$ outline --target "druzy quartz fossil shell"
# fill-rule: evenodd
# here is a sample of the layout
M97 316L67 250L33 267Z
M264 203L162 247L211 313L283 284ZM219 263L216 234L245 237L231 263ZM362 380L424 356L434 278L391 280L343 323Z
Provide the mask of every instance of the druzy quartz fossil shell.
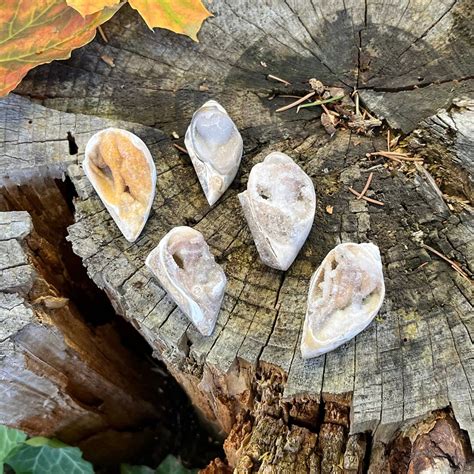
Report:
M138 238L148 218L155 194L156 180L156 168L151 155L147 147L141 139L132 133L118 128L108 128L93 135L87 143L83 165L84 172L127 241L133 242Z
M367 327L376 315L382 304L384 298L385 290L380 253L378 247L371 243L343 243L331 250L311 278L301 345L302 358L312 358L330 351L350 340Z
M223 107L217 101L209 100L195 112L185 135L185 144L205 195L208 202L211 206L219 199L232 182L238 170L241 160L243 149L243 142L240 134L236 126Z
M147 257L146 264L158 279L163 287L183 312L203 335L208 336L212 334L223 298L226 284L226 277L220 265L216 263L202 234L198 231L186 226L181 226L174 228L165 235L158 245Z
M255 165L251 170L248 181L247 190L239 194L239 198L244 214L249 226L261 259L266 265L281 270L287 270L293 262L304 243L311 229L313 223L316 205L316 197L313 183L307 174L286 154L278 152L272 152L265 158L263 162Z

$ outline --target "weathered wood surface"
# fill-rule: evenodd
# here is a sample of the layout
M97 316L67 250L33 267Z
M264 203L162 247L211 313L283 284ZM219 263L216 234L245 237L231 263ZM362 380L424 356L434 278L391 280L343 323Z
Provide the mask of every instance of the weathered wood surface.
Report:
M267 3L214 1L209 7L216 15L204 24L198 45L162 30L152 34L127 8L104 27L110 43L98 40L74 54L70 61L43 66L30 74L16 92L46 107L13 96L1 102L5 143L1 154L14 180L26 177L29 164L60 170L64 159L79 196L76 205L76 223L69 228L69 238L95 283L106 291L117 311L134 324L185 389L206 418L228 434L241 413L253 413L259 398L258 380L281 380L271 391L276 411L269 414L308 428L307 447L313 443L310 432L322 429L321 419L333 403L341 417L350 408L350 424L329 418L326 438L319 430L318 449L324 451L324 438L341 445L336 451L348 449L348 434L370 431L377 442L388 443L397 430L432 411L451 405L459 425L473 437L472 285L441 260L421 247L424 242L460 263L467 272L474 272L471 210L464 205L452 211L425 173L411 168L408 174L377 166L369 195L386 203L382 208L358 201L346 191L349 185L361 190L374 163L365 153L385 149L385 136L363 137L342 129L331 139L320 125L317 110L273 112L289 99L267 99L274 93L303 93L311 76L329 84L358 88L367 107L407 134L420 125L406 140L425 161L429 171L439 157L459 184L444 187L442 192L463 199L472 198L472 112L466 105L435 115L440 107L450 108L453 98L460 99L472 90L473 62L468 30L469 2L285 2L275 0ZM369 241L380 246L385 269L387 295L382 311L369 328L347 344L325 356L304 362L299 355L299 344L309 278L329 250L340 241ZM304 249L288 272L278 272L261 265L236 197L245 186L250 168L272 150L285 151L301 165L314 181L318 199L315 223ZM96 131L110 125L125 127L140 136L150 148L157 166L158 184L152 214L141 238L134 244L126 243L74 161L81 161L87 139ZM191 225L202 232L228 275L228 289L214 335L208 338L199 335L142 265L147 254L173 225ZM193 111L210 97L220 100L243 133L245 152L239 176L217 205L209 209L188 157L172 148L171 131L183 136ZM80 152L71 158L66 135L71 130ZM293 83L289 88L265 78L272 73ZM115 59L114 69L100 59L104 53ZM262 463L253 457L254 469ZM333 215L324 210L333 205Z
M119 443L124 436L163 416L164 411L158 408L156 391L150 389L140 375L147 368L131 351L124 348L112 324L94 327L87 326L73 302L64 297L62 279L66 274L54 247L35 231L28 212L0 212L0 423L24 430L31 434L58 437L67 442L81 445L87 457L101 464L118 462L111 454L114 443ZM137 433L135 447L122 450L121 456L124 461L149 442L142 433ZM6 190L2 189L1 208ZM54 184L48 183L52 194Z

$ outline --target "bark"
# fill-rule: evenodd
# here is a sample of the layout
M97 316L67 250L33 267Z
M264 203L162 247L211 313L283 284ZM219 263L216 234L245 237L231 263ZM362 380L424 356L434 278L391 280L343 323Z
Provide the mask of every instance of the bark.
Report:
M203 25L199 45L165 31L150 32L127 7L104 27L110 42L97 41L73 54L72 60L37 68L27 77L15 94L0 103L5 119L4 169L8 169L10 180L24 182L40 170L60 174L66 169L80 197L75 202L75 223L68 228L68 238L96 285L105 290L117 312L133 324L178 381L207 422L226 437L227 462L239 472L310 472L407 470L418 473L421 466L464 468L470 455L464 432L473 440L472 397L472 281L473 264L472 215L472 106L463 98L472 86L472 48L468 48L470 8L467 1L386 3L360 2L215 2L209 5L216 16ZM341 241L373 241L381 248L387 292L382 310L374 322L354 340L324 356L304 362L298 353L309 279L328 251ZM296 261L287 272L274 271L260 263L236 195L245 188L250 169L274 149L290 154L314 181L318 199L314 228ZM139 135L149 147L157 165L158 181L153 211L140 239L134 244L126 243L82 173L79 165L88 139L94 132L108 126L121 126ZM143 266L145 257L172 226L189 224L203 233L230 281L214 334L202 338ZM188 157L172 147L171 131L183 136L193 111L210 97L220 100L243 133L245 153L238 178L213 208L208 207ZM424 166L387 166L385 161L365 154L387 148L384 133L363 136L342 128L331 139L322 128L317 109L273 113L288 100L272 94L304 93L312 76L327 84L359 89L364 106L392 127L392 137L403 131L404 144L425 161ZM368 196L384 202L383 208L354 198L346 188L362 189L371 170L375 173ZM468 276L468 280L424 246L431 247L458 263ZM68 131L72 133L79 154L69 155ZM291 81L290 87L267 79L269 73ZM104 54L115 58L114 69L99 58ZM420 431L420 424L434 418L430 430Z
M141 376L148 368L132 352L124 347L114 326L110 324L91 327L86 324L74 303L65 296L66 285L60 283L66 275L54 247L34 230L28 212L0 212L0 252L1 256L0 299L1 330L0 335L0 369L1 373L0 422L35 435L56 436L67 442L80 445L88 458L102 464L117 462L107 451L127 432L131 433L159 419L164 414L157 407L158 393L149 390ZM147 439L142 437L128 453L128 459L149 444L153 436L151 431ZM92 435L99 447L88 446L88 440Z

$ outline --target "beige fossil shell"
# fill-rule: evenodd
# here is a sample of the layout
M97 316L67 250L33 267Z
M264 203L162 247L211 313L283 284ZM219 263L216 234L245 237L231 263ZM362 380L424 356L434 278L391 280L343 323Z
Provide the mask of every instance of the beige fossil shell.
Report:
M128 131L115 128L108 128L93 135L87 144L83 166L86 175L122 233L128 241L133 242L138 238L148 218L155 194L156 180L156 168L149 150L140 138Z
M212 334L219 311L223 300L226 283L226 277L220 265L216 263L202 234L196 230L185 226L174 228L164 236L158 245L147 257L146 264L158 279L163 287L183 312L203 335L208 336Z
M216 101L210 100L195 112L185 135L185 144L205 195L210 205L214 204L222 195L232 182L239 168L243 150L243 144L241 136L236 126L223 107Z
M330 351L350 340L367 327L376 315L380 308L384 299L385 289L380 253L378 247L371 243L343 243L331 250L311 278L305 319L301 344L302 358L312 358Z
M282 270L287 270L293 262L304 243L311 229L313 223L316 205L316 197L313 183L307 174L287 155L279 152L272 152L265 158L263 162L255 165L251 170L246 191L239 194L239 199L249 226L261 259L268 266Z

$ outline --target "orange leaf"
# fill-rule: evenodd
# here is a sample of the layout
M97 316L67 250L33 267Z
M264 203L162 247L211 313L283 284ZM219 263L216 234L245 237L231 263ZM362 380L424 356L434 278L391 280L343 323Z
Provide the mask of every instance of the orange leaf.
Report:
M203 21L208 17L212 15L204 6L200 0L129 0L130 5L139 12L146 22L150 29L157 27L165 28L178 33L184 34L198 42L197 35Z
M94 13L98 12L102 10L106 7L111 7L119 4L121 0L66 0L66 3L84 16L90 15Z
M71 50L79 47L89 42L94 38L97 26L108 20L119 7L105 9L101 12L84 17L72 8L68 7L64 0L3 0L0 10L0 96L12 91L29 70L40 64L48 63L57 59L65 59L70 57Z

